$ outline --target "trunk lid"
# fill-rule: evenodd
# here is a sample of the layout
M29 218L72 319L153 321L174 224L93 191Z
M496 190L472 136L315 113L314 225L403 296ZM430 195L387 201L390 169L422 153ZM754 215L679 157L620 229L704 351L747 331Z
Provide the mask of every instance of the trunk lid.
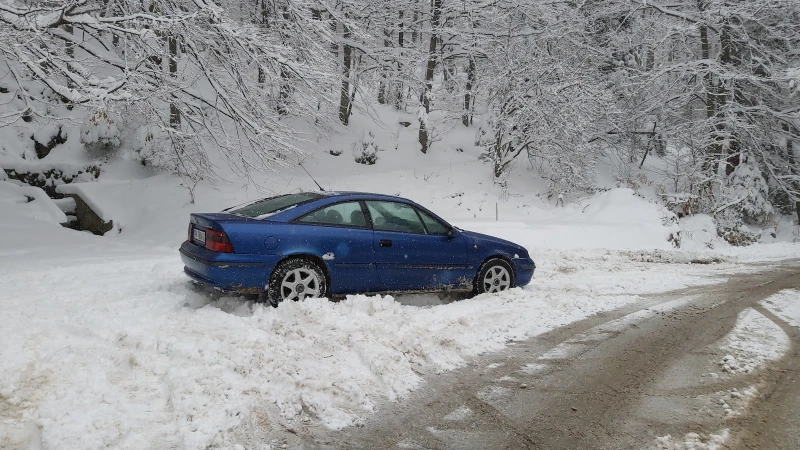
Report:
M226 234L224 228L224 224L237 223L243 223L256 221L258 220L226 213L192 213L190 216L190 222L187 239L191 242L195 244L210 250L228 253L233 253L230 240Z
M254 219L226 213L192 213L190 216L190 222L194 227L201 228L208 228L216 230L221 230L222 228L221 223L238 222L263 222L263 220Z

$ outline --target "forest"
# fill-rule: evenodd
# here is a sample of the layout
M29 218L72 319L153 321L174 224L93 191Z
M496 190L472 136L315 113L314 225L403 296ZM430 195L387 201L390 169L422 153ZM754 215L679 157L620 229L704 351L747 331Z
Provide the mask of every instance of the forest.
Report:
M379 120L373 109L380 104L414 115L420 153L436 152L440 137L456 127L472 128L495 183L505 188L511 163L522 158L546 181L549 197L593 190L600 161L610 161L619 180L637 184L637 170L650 158L664 159L660 199L680 215L711 214L723 228L767 224L777 215L800 214L800 3L795 0L429 0L68 0L2 0L0 12L0 127L20 128L67 123L80 126L82 144L99 152L126 145L142 163L180 175L189 186L217 177L208 155L218 153L238 176L249 180L254 172L280 170L307 155L300 142L347 125L355 108ZM43 141L60 139L58 126ZM35 153L22 155L28 160L44 157Z

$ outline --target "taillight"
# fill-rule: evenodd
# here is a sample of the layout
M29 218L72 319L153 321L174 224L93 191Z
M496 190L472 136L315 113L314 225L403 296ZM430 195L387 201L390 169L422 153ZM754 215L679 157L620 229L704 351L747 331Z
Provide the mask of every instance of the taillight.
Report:
M193 237L193 226L190 222L188 229L188 233L187 240L191 242Z
M217 252L224 253L234 253L232 245L226 234L224 232L210 229L206 229L206 238L205 245L206 249Z

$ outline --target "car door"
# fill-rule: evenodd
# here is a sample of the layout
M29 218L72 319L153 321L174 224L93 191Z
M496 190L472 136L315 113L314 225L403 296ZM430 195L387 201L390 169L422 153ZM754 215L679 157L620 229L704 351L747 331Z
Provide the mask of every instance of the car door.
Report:
M297 239L302 241L308 252L318 255L324 260L331 278L330 289L332 293L368 292L381 290L382 285L378 280L375 271L373 252L373 232L359 201L347 201L325 206L295 219L292 223L297 225Z
M465 238L458 234L454 236L448 235L449 228L423 211L419 211L412 205L400 202L386 201L365 201L373 224L373 248L378 278L387 290L402 289L442 289L463 284L463 278L466 272L467 255Z

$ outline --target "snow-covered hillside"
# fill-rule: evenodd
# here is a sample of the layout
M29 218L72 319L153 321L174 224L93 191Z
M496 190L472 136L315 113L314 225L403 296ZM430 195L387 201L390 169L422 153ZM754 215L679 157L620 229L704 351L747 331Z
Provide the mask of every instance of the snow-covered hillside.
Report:
M338 303L321 300L282 304L277 310L236 296L225 296L194 287L183 274L178 252L190 211L212 211L267 194L313 189L314 181L299 167L264 177L261 191L245 182L227 181L197 185L194 205L178 177L152 172L121 156L104 161L99 179L60 186L61 191L79 193L114 228L103 237L62 228L47 198L9 181L2 182L0 261L5 272L0 284L0 299L6 319L0 323L0 399L2 406L0 437L13 448L152 448L155 444L198 448L243 445L280 428L316 423L334 428L357 424L384 402L400 399L436 372L454 369L474 355L503 348L507 342L532 336L593 314L640 301L640 295L722 280L732 271L745 270L736 261L789 258L800 256L800 245L783 242L736 249L719 239L712 219L696 217L681 221L652 199L647 191L616 187L609 178L609 190L561 201L536 195L543 182L526 167L517 167L506 192L494 185L467 133L456 134L436 151L424 156L403 143L413 135L399 127L376 138L386 144L375 165L358 164L347 151L360 136L336 135L303 164L324 188L400 194L415 200L462 227L511 239L526 246L540 268L531 285L505 293L455 301L433 295L349 297ZM76 152L87 164L98 162ZM722 260L714 265L688 264Z

